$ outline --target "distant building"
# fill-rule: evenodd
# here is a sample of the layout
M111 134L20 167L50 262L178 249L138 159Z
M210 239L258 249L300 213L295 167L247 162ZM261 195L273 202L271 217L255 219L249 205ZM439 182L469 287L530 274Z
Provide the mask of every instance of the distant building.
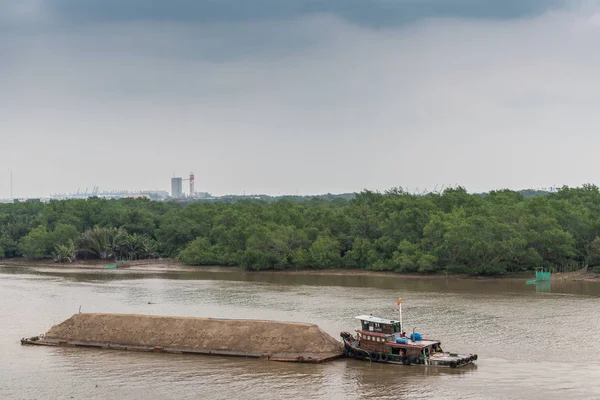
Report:
M183 197L182 184L182 178L177 178L175 177L171 179L171 196L174 198L179 198Z
M196 198L203 199L207 199L212 197L210 193L206 192L195 192L193 197Z

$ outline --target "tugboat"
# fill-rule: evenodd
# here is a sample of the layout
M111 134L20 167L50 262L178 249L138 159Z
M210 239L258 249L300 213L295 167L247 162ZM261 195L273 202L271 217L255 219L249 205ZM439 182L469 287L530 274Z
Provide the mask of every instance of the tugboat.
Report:
M472 363L478 359L477 354L463 354L449 353L442 350L440 341L423 338L421 334L413 331L408 338L403 330L401 306L401 298L398 301L400 320L393 320L364 315L355 317L361 322L361 328L356 330L356 337L345 331L340 334L344 344L347 356L354 359L396 364L431 366L457 368Z

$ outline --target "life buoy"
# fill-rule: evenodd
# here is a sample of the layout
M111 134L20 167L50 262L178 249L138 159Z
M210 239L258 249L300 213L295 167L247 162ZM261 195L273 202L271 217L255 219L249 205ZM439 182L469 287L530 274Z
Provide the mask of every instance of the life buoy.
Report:
M371 351L370 356L371 361L377 361L378 359L378 354L374 352L372 352Z
M451 362L450 363L450 368L455 368L457 367L457 363L453 361Z
M388 360L388 355L384 353L385 354L380 354L379 357L379 361L383 362L387 362Z

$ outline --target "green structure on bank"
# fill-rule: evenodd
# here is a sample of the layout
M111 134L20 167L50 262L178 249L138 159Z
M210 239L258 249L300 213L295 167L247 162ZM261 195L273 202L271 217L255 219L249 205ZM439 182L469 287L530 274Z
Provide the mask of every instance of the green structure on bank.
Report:
M549 271L536 271L536 279L532 280L529 280L525 283L530 284L534 284L544 282L549 282L551 279L551 272Z

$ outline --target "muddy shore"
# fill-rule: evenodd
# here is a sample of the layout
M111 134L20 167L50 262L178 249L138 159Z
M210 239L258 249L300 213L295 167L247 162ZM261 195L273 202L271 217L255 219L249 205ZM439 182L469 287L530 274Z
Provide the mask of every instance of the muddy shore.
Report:
M276 270L248 271L248 273L257 274L314 275L339 276L392 276L397 278L414 279L448 279L457 280L461 279L476 280L493 280L498 279L509 280L534 279L534 274L530 273L526 274L510 275L485 276L430 274L409 274L381 271L371 271L352 269L327 269L323 270L307 269L289 269L287 270ZM159 259L157 260L137 260L118 265L118 269L140 272L161 272L195 271L234 272L239 271L239 267L209 266L188 266L171 259ZM115 265L115 261L99 260L78 260L72 263L56 263L49 260L33 261L22 259L1 259L0 267L31 267L79 269L83 271L96 270L103 270L108 265ZM600 281L600 273L594 273L583 269L578 271L552 274L552 281Z

